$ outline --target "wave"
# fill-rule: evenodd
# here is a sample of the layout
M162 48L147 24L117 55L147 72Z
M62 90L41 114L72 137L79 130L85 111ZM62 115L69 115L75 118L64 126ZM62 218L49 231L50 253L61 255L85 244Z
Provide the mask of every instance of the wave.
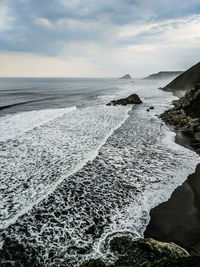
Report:
M111 134L95 155L91 151L86 154L91 156L90 161L78 170L71 169L72 173L67 178L63 175L55 188L50 187L44 199L7 229L5 230L4 235L16 240L26 248L31 258L31 248L42 266L53 266L63 264L63 266L80 266L83 260L90 257L104 257L111 258L107 243L112 236L132 233L132 237L141 237L149 220L149 210L159 203L168 199L172 191L194 170L199 158L196 154L175 144L173 140L174 136L160 120L155 114L164 109L164 106L156 106L152 112L146 112L146 108L150 103L146 103L129 111L127 120L121 125L121 116L119 127L114 131L110 127ZM96 117L93 108L82 114L77 111L76 119L71 122L76 128L72 127L76 132L83 128L82 120L86 116L88 125L84 124L86 139L82 136L82 142L76 138L74 139L69 136L72 143L76 141L76 146L80 152L74 156L83 159L84 154L80 155L82 151L86 152L84 144L89 141L88 145L95 145L94 136L100 136L101 129L97 128L101 125L104 128L120 118L121 113L126 114L124 109L112 107L102 109L94 107L100 116ZM62 164L54 165L53 169L62 168L72 161L64 145L67 140L62 141L58 133L57 137L62 144L62 159L66 157ZM44 179L40 177L40 181L49 183L47 174ZM90 122L94 117L98 124ZM78 117L80 125L74 124ZM116 116L108 119L108 114ZM150 102L155 105L158 99ZM93 125L92 130L85 126ZM58 159L50 157L52 162ZM82 251L89 253L82 256ZM46 172L52 167L48 165ZM92 139L90 129L93 133ZM23 194L22 199L26 200Z
M27 104L38 102L45 100L52 99L52 97L48 97L50 98L36 99L38 100L32 100L16 103L15 103L3 106L0 106L0 110L2 110L14 107L15 106L17 106ZM18 93L15 94L20 95Z
M29 131L34 128L42 125L48 122L69 112L75 111L76 107L74 106L72 107L65 108L59 109L53 109L39 110L24 112L13 115L7 115L3 117L0 118L0 141L4 141L6 140L15 138L25 132Z
M131 233L133 237L141 237L149 220L149 210L159 203L168 199L174 189L186 179L187 175L194 170L199 158L196 154L174 143L174 136L156 115L169 108L169 102L174 99L171 95L155 88L155 83L145 83L141 80L141 84L136 82L132 88L125 88L123 94L137 91L144 100L143 105L139 106L133 106L131 110L127 107L107 107L103 105L78 109L73 112L69 112L29 131L25 132L14 139L2 142L2 150L0 154L1 182L0 217L2 240L6 237L17 242L26 249L26 253L31 259L35 259L43 266L79 266L86 258L103 256L107 260L112 258L107 243L111 237L125 233ZM146 109L152 104L155 108L151 111L146 113Z
M1 156L0 166L2 171L1 176L3 195L1 195L1 205L0 228L3 229L14 223L18 217L31 210L33 206L40 202L44 198L51 194L62 181L82 168L88 161L92 160L97 156L99 149L103 146L110 135L127 119L129 108L125 107L121 107L113 112L113 107L100 106L93 108L87 108L80 110L73 108L57 110L27 112L20 114L11 117L7 128L10 138L13 130L12 123L18 125L22 119L27 123L23 123L23 135L20 127L20 134L16 131L11 140L7 135L3 137L4 141L1 144L3 148L3 152ZM41 127L33 128L33 119L38 118L34 123L38 126L40 123ZM49 113L56 117L47 123L49 119ZM46 112L48 116L44 116L41 124L41 115ZM14 159L15 166L12 165ZM30 123L32 130L29 128ZM73 110L76 112L68 112ZM23 117L26 116L26 121ZM13 159L11 162L10 157Z

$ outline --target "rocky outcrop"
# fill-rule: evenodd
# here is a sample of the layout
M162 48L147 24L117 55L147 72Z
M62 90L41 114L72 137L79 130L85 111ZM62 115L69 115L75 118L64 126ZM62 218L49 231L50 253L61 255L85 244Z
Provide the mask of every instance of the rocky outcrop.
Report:
M123 98L118 100L114 100L108 103L107 106L108 106L115 105L113 106L120 105L136 104L141 104L142 102L138 95L137 94L133 94L127 97L128 98Z
M139 267L200 267L200 257L198 256L193 256L191 257L183 257L172 259L165 258L163 259L157 260L151 263L150 262L146 262Z
M176 101L173 102L174 106L175 107L165 112L161 115L161 117L167 124L171 124L175 126L176 129L189 130L196 131L200 131L200 83L197 83L192 90L188 91L185 95L185 96Z
M200 62L198 63L186 71L184 72L162 89L165 90L172 91L181 90L188 90L192 89L195 85L200 79Z
M127 74L123 76L118 79L132 79L132 78L130 74Z
M168 243L160 242L150 238L144 239L140 239L136 241L132 241L129 237L120 237L119 238L115 238L111 241L110 246L111 251L115 253L116 256L118 256L118 260L116 261L114 266L139 266L145 262L152 262L159 259L167 257L167 258L188 257L189 253L184 249L173 243Z
M160 72L153 74L152 74L145 78L143 79L150 80L157 80L161 79L174 78L181 74L182 73L184 72L180 71L160 71Z
M99 259L93 259L89 260L85 262L80 266L82 267L106 267L105 263Z
M112 265L106 265L99 259L95 260L91 260L83 264L82 267L89 267L87 266L96 267L104 266L115 267L133 267L150 266L152 265L147 265L164 258L171 259L175 259L179 257L187 257L191 255L184 249L173 243L168 243L160 242L150 238L133 241L130 237L125 236L123 237L117 237L111 240L110 245L110 249L112 253L114 253L117 258L116 262Z

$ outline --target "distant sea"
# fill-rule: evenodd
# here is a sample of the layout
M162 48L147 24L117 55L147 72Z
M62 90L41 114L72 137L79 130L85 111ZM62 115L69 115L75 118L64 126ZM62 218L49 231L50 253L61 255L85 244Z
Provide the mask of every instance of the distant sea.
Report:
M109 251L109 241L112 237L127 234L135 238L141 237L149 220L149 210L169 198L174 189L184 181L189 174L193 172L198 162L198 156L192 152L174 143L174 135L159 118L159 114L170 107L171 103L175 98L171 93L162 91L158 88L167 84L169 80L136 80L100 79L21 79L0 79L0 236L1 254L0 265L13 262L18 266L24 262L29 266L79 266L85 259L104 256L105 261L112 261L113 257ZM141 98L144 104L129 106L105 106L108 101L127 96L136 92ZM149 113L147 109L151 106L155 107Z

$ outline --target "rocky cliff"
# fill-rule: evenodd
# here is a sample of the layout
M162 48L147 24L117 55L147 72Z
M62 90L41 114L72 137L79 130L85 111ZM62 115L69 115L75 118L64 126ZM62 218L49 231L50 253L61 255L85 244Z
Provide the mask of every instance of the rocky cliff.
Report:
M188 90L192 89L195 85L200 79L200 62L198 63L186 71L181 74L177 77L171 82L166 86L162 89L165 90L171 91L182 90Z
M185 96L176 101L173 102L174 106L175 107L165 112L161 115L161 117L167 124L171 124L175 126L176 129L188 130L193 131L200 131L200 82L197 82L195 86L189 91L185 94Z
M184 72L181 71L160 71L162 72L157 72L159 73L152 74L145 78L143 79L152 80L163 79L172 78L172 79L176 77L182 73Z

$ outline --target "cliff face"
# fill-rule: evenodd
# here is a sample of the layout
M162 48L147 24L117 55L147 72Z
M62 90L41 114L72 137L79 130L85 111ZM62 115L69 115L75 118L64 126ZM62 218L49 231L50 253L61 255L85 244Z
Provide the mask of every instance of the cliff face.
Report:
M152 74L145 78L145 79L150 80L165 79L170 78L174 78L184 72L180 71L162 71L155 74Z
M162 114L161 117L166 123L170 124L175 125L176 129L180 128L184 130L193 130L200 131L200 82L198 82L194 87L194 88L187 92L184 97L183 97L178 100L173 102L174 106L174 108L167 111Z
M192 89L195 85L200 79L200 62L198 63L186 71L181 74L173 80L173 81L163 88L163 90L173 91L180 90L188 90Z

